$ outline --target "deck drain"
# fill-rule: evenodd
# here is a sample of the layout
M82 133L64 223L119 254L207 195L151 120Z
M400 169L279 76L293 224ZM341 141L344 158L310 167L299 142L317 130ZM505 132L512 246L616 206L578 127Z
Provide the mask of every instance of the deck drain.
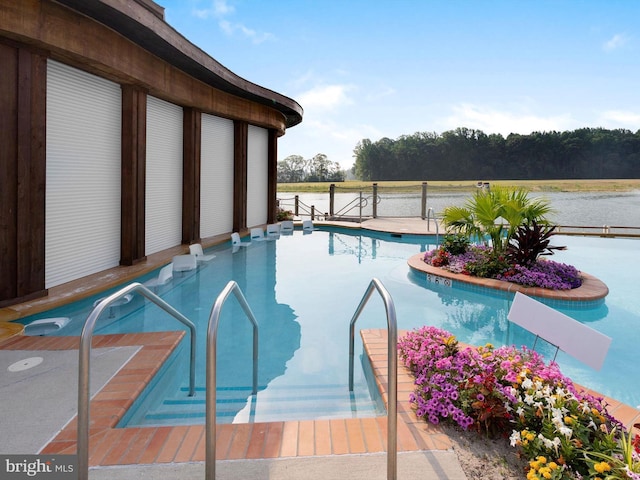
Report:
M12 364L8 367L8 371L13 372L17 372L27 370L36 366L43 362L43 357L31 357L16 362Z

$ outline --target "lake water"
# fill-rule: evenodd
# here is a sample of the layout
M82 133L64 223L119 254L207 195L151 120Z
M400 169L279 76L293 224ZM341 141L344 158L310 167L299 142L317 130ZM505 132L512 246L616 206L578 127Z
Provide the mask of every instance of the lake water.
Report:
M602 227L604 225L613 226L640 227L640 190L626 192L557 192L531 193L530 198L545 198L555 211L549 220L558 225L562 225ZM421 193L417 191L408 193L379 193L380 199L377 209L378 217L419 217L421 213ZM299 194L299 200L309 206L314 205L316 212L329 212L329 193L292 193L286 192L277 195L283 208L293 209L294 196ZM441 193L427 193L427 207L432 209L438 216L446 207L454 205L462 206L475 191L471 190L467 192ZM353 208L347 212L348 205L358 205L359 192L336 193L334 211L357 217L360 213L359 208ZM370 216L372 212L371 201L362 210L362 216ZM363 196L367 196L366 191Z

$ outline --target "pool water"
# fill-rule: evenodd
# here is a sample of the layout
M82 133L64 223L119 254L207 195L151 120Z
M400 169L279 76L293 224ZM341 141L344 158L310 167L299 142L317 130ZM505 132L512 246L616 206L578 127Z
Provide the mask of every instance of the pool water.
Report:
M213 301L231 279L239 284L259 323L259 392L255 400L251 395L252 327L234 298L230 296L221 313L218 338L218 418L220 422L266 421L379 415L384 412L364 358L357 362L354 393L347 390L349 322L373 276L381 280L392 296L396 307L399 330L432 325L452 331L462 342L474 344L511 344L533 346L533 336L506 320L511 298L506 293L468 288L464 285L449 287L427 283L423 275L411 273L406 260L413 255L436 247L434 237L407 235L401 236L347 229L325 228L306 235L299 231L274 241L257 242L234 253L229 243L210 249L217 257L194 272L176 274L171 282L156 293L198 325L198 339L196 397L188 398L188 348L184 347L156 379L154 388L125 419L127 425L150 425L204 423L205 347L207 323ZM640 386L635 355L640 344L640 302L636 297L635 274L640 268L638 240L576 237L555 237L553 244L569 246L551 259L571 264L603 280L611 290L604 302L582 305L554 304L554 308L614 338L602 370L597 372L559 352L557 359L564 373L576 381L631 405L640 405ZM129 304L113 308L98 321L95 334L179 329L181 325L155 306L137 296ZM73 319L60 334L78 335L95 299L88 299L32 318L67 316ZM377 295L373 295L358 321L357 328L386 328L385 306ZM551 359L556 349L538 342L537 349ZM363 352L358 335L356 352ZM151 273L139 281L154 277Z

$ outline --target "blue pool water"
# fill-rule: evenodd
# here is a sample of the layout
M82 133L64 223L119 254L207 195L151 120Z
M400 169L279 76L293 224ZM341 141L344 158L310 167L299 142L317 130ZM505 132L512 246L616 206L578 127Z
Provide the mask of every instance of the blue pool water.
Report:
M228 243L210 249L217 257L194 272L176 275L171 283L157 290L159 295L198 325L197 392L193 399L186 396L188 349L184 347L156 381L155 389L125 421L130 425L204 423L205 346L207 322L213 302L229 280L235 280L244 293L260 325L259 392L254 402L251 397L251 325L232 296L222 310L218 340L218 410L220 422L264 421L377 415L383 412L364 361L358 362L354 394L348 392L348 329L350 320L372 277L380 279L394 299L400 330L432 325L449 330L465 343L533 345L532 336L506 320L511 298L500 292L472 290L464 286L446 287L427 283L423 276L410 272L406 262L410 256L435 247L435 237L399 236L354 230L327 228L305 235L300 231L275 241L257 242L234 253ZM636 354L640 340L640 302L637 297L636 272L640 271L638 240L573 237L555 237L554 244L569 246L552 259L571 264L603 280L611 290L604 303L574 306L554 304L554 308L614 338L602 371L596 372L560 352L557 359L564 373L580 383L634 406L640 405L640 390ZM128 304L116 308L98 321L95 334L179 329L181 324L138 296ZM78 336L95 298L29 318L68 316L73 321L59 333ZM374 294L357 323L357 329L387 327L383 301ZM537 348L551 359L555 349L539 343ZM153 278L152 273L139 280ZM358 342L356 352L363 351Z

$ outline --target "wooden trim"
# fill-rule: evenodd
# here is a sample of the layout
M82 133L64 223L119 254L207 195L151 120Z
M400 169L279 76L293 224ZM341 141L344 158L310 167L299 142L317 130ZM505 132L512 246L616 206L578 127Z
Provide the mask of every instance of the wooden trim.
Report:
M0 171L0 251L0 301L3 305L15 303L21 299L38 297L47 294L44 285L45 263L45 199L46 163L46 58L28 49L0 44L0 61L3 71L0 81Z
M267 223L275 223L277 218L276 214L277 180L277 140L278 136L276 130L270 129L268 133L268 210Z
M17 232L18 224L17 215L18 211L17 184L18 175L17 171L18 125L17 119L18 103L17 95L18 85L18 50L0 43L0 63L3 71L0 79L0 227L0 269L3 273L0 277L0 301L16 298L17 258Z
M121 265L131 265L146 258L145 253L145 188L146 166L146 92L137 86L127 85L122 85L122 146L121 227Z
M247 167L248 135L248 122L236 121L234 123L234 199L233 230L239 232L247 229Z
M183 196L182 229L182 244L190 244L200 242L200 201L201 153L201 113L197 110L190 108L183 108Z
M123 84L135 83L148 90L151 95L178 105L195 108L201 111L225 118L248 121L253 124L276 129L283 135L286 129L287 117L279 110L241 96L242 90L236 95L223 91L195 78L173 64L160 58L107 26L60 4L52 1L29 2L10 2L0 0L2 7L3 34L19 42L24 42L50 52L51 58L116 82ZM183 59L176 53L174 60L177 64ZM165 28L158 18L156 28Z

